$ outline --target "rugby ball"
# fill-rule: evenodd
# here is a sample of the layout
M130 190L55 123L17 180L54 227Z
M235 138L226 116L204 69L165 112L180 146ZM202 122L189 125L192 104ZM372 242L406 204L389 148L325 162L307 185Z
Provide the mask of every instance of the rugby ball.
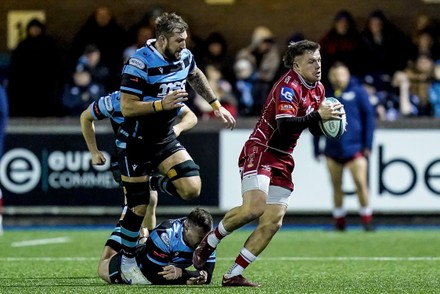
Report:
M346 119L346 114L342 115L342 120L337 120L333 119L329 120L323 120L319 121L319 125L322 132L326 137L335 139L339 138L343 135L345 131ZM340 103L336 98L330 97L326 97L323 103L330 104L336 104Z

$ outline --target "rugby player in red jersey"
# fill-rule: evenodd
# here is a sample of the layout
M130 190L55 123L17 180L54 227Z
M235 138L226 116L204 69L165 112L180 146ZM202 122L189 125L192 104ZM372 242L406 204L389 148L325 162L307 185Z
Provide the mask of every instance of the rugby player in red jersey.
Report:
M321 58L319 44L308 40L303 40L289 45L283 60L285 66L289 69L273 86L262 109L262 113L253 131L244 146L239 157L239 165L241 177L242 197L242 205L234 208L227 212L216 228L205 237L195 251L193 257L193 263L197 269L201 267L223 238L230 234L235 230L254 220L258 219L258 225L246 241L230 270L223 277L222 286L246 286L255 287L260 286L243 277L242 273L247 266L254 261L270 242L272 238L280 228L289 203L289 199L294 187L292 180L294 165L292 154L302 131L307 128L316 135L321 133L318 124L319 120L334 119L340 119L343 109L341 104L332 107L322 103L325 97L325 91L321 81Z

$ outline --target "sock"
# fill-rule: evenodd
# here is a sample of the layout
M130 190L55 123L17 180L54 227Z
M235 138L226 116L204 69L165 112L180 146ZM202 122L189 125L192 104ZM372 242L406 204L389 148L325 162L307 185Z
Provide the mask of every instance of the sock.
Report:
M361 217L361 221L364 223L370 223L372 220L372 210L371 208L367 206L368 207L362 207L359 212L359 213Z
M226 275L229 278L233 276L237 276L242 274L243 270L247 268L249 264L256 260L257 256L256 256L250 252L250 251L243 247L236 259L234 264L228 271Z
M340 207L335 207L333 210L333 217L336 218L345 218L346 214L346 212L344 208Z
M140 232L140 228L144 217L137 215L129 209L126 209L125 215L123 217L120 222L121 230L121 243L123 252L125 256L130 257L134 257L135 253L136 244L139 237Z
M216 248L217 246L223 238L231 233L231 232L226 231L223 224L223 219L218 225L212 234L209 235L207 239L207 242L211 247Z
M334 226L339 230L344 230L346 226L346 212L343 208L339 207L337 207L333 209L333 214Z

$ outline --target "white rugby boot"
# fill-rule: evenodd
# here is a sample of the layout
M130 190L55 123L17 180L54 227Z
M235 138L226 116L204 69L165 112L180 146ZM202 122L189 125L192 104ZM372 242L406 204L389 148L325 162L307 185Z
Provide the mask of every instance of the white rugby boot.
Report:
M121 276L124 281L128 284L133 285L147 285L151 284L150 280L149 282L142 273L136 262L136 258L129 258L123 255L122 254L121 261Z

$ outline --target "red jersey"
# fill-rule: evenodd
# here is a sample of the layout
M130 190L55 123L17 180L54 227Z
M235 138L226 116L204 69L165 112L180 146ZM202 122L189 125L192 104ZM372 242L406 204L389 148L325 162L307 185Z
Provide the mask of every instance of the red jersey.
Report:
M321 82L316 82L313 84L308 83L298 74L294 70L290 70L280 78L274 85L267 98L262 110L262 113L254 129L249 138L249 140L253 141L258 144L283 153L291 154L301 133L286 135L282 135L278 132L276 119L288 117L302 117L318 109L325 96L325 89Z

